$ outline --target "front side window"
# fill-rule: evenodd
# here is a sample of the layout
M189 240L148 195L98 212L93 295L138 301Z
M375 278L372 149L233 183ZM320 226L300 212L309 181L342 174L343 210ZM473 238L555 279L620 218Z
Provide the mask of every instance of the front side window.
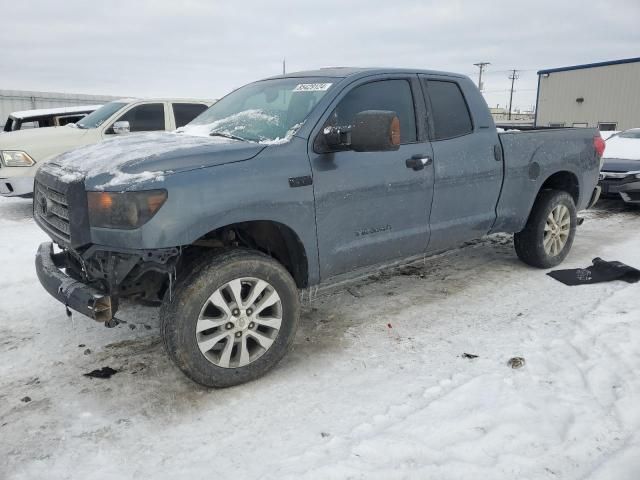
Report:
M157 131L165 129L164 104L160 103L154 103L148 104L139 105L129 110L116 121L128 121L129 123L131 132Z
M300 127L320 100L334 84L337 79L320 77L301 77L266 80L244 86L224 97L179 131L187 134L200 135L225 135L248 141L266 143L283 141L291 137Z
M205 110L207 109L207 106L203 104L185 103L173 103L172 106L175 120L176 128L182 127L190 122Z
M361 85L348 92L332 113L326 125L331 126L345 127L353 124L356 114L368 110L383 110L395 112L400 121L401 144L412 143L417 140L415 113L411 86L407 80L398 79L377 81Z
M126 105L126 103L120 102L109 102L88 115L74 125L80 128L85 129L97 128L115 113Z
M457 83L449 81L445 81L427 80L426 84L431 106L431 110L434 126L434 140L440 140L457 137L471 133L473 129L471 117L464 97Z

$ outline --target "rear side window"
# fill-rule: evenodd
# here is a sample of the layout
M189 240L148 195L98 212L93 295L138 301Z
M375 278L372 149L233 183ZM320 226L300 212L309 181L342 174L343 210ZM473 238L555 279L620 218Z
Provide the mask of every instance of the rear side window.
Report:
M454 82L445 81L427 80L427 89L431 104L432 116L434 124L434 140L439 140L451 138L471 133L473 128L469 111L465 100L458 84Z
M130 125L130 132L151 131L165 130L164 105L161 103L155 103L153 104L145 104L137 106L128 111L117 120L120 121L128 121Z
M208 108L207 106L202 104L184 103L174 103L172 104L176 127L177 128L182 127L190 122L201 113Z
M366 110L386 110L396 112L400 122L401 143L410 143L416 141L416 125L413 98L411 88L408 80L389 80L377 81L359 86L350 91L340 102L330 117L328 124L336 126L343 126L352 125L356 114Z

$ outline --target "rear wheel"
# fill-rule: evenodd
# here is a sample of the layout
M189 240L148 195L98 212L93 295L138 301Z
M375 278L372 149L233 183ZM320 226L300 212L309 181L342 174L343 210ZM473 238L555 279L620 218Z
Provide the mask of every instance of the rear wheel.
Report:
M535 203L525 228L514 235L514 243L517 255L525 263L540 268L549 268L560 264L568 254L572 245L577 225L577 216L575 204L573 198L566 192L554 190L542 191Z
M167 295L161 311L161 327L166 350L178 367L194 381L209 387L226 387L250 381L264 374L281 360L291 347L298 323L299 307L297 288L291 276L283 266L273 259L257 252L238 250L221 254L205 261L177 285L170 302Z

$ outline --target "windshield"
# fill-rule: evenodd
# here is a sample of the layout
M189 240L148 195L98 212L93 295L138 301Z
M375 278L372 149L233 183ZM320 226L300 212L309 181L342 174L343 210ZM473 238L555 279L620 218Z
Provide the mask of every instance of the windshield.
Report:
M128 103L118 102L111 102L104 105L79 121L75 125L80 128L85 129L96 128L103 124L103 123L117 111L126 105Z
M217 135L244 140L263 143L276 143L286 141L300 128L312 110L333 84L332 78L284 78L253 83L236 90L223 98L178 131L194 135Z
M617 137L619 138L640 139L640 129L633 129L618 134Z

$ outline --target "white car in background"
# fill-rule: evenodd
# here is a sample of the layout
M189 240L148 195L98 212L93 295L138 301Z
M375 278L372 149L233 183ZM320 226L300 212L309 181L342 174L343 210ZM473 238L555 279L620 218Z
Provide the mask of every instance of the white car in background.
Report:
M94 111L103 106L101 105L85 105L81 106L64 107L54 108L29 110L12 112L8 117L3 128L3 132L11 132L29 128L41 128L59 126L63 126L69 123L75 123Z
M640 205L640 128L634 128L617 133L606 140L606 149L602 160L603 164L601 170L599 184L602 190L602 197L618 197L630 204Z
M0 135L0 195L27 197L32 196L35 173L40 164L55 156L80 146L97 143L118 134L133 132L170 131L185 125L209 107L213 102L208 100L162 99L141 100L137 99L124 99L108 103L74 124L69 124L63 127L38 128L21 130Z
M621 132L620 131L614 130L601 130L600 133L601 137L605 140L606 140L613 136L614 136Z

